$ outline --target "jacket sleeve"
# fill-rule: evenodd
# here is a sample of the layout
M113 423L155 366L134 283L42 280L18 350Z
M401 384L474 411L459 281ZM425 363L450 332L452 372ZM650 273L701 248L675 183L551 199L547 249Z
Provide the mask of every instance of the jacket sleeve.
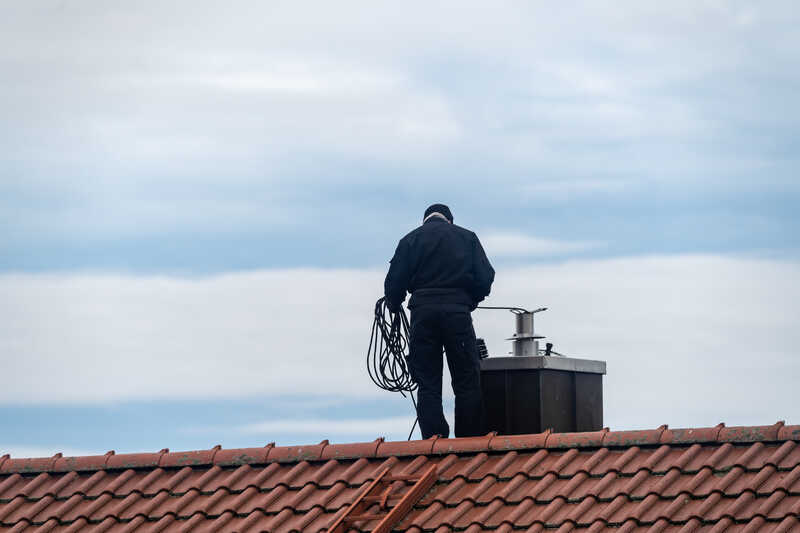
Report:
M489 261L481 244L476 234L473 240L473 266L474 284L472 294L475 306L490 294L491 286L494 280L495 272Z
M384 282L384 294L388 308L392 311L397 311L402 303L405 299L410 279L410 275L408 251L408 244L402 240L399 243L391 260L390 267Z

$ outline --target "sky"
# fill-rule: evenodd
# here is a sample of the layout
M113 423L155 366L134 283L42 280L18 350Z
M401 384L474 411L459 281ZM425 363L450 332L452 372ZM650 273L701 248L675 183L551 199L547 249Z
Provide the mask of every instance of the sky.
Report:
M538 2L275 2L9 0L0 5L0 455L24 456L236 447L406 438L415 416L407 399L374 388L364 369L373 309L396 242L420 223L424 209L435 201L449 204L457 223L477 232L498 274L487 305L549 308L536 324L562 354L607 361L603 422L612 429L789 423L800 424L797 302L800 298L800 145L798 9L790 2L689 1L546 4ZM472 317L492 356L507 354L514 317L502 311L477 310ZM453 400L449 390L444 403L451 420Z

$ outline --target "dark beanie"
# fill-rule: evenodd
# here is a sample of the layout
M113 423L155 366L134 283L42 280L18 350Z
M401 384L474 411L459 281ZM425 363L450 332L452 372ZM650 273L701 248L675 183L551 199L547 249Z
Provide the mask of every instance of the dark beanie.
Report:
M453 216L448 206L441 204L436 203L432 205L426 209L423 218L423 220L428 217L432 213L436 212L440 213L446 217L450 223L453 223Z

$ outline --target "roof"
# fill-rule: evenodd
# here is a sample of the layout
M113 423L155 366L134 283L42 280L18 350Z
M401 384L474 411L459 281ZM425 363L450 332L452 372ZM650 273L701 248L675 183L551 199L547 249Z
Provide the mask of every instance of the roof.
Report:
M382 439L367 443L298 446L233 449L148 453L26 459L0 457L0 531L100 532L159 531L326 532L382 469L406 476L435 468L435 483L398 522L393 531L434 532L586 531L595 532L612 528L619 532L661 531L668 532L773 532L800 531L800 426L787 426L780 422L771 426L671 429L665 426L652 430L579 433L546 433L528 435L387 442ZM356 522L356 531L373 531L375 522Z

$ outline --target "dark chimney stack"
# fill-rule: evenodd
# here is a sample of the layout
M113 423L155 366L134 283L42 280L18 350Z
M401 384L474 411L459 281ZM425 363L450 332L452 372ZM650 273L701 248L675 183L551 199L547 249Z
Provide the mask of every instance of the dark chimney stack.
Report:
M512 357L489 357L481 360L481 380L487 419L488 429L505 435L516 434L539 433L551 428L555 432L579 432L600 430L603 426L602 376L606 373L606 362L559 356L549 345L545 355L539 355L538 340L544 337L533 332L533 315L546 309L531 311L516 308L516 333L510 338L513 342Z

